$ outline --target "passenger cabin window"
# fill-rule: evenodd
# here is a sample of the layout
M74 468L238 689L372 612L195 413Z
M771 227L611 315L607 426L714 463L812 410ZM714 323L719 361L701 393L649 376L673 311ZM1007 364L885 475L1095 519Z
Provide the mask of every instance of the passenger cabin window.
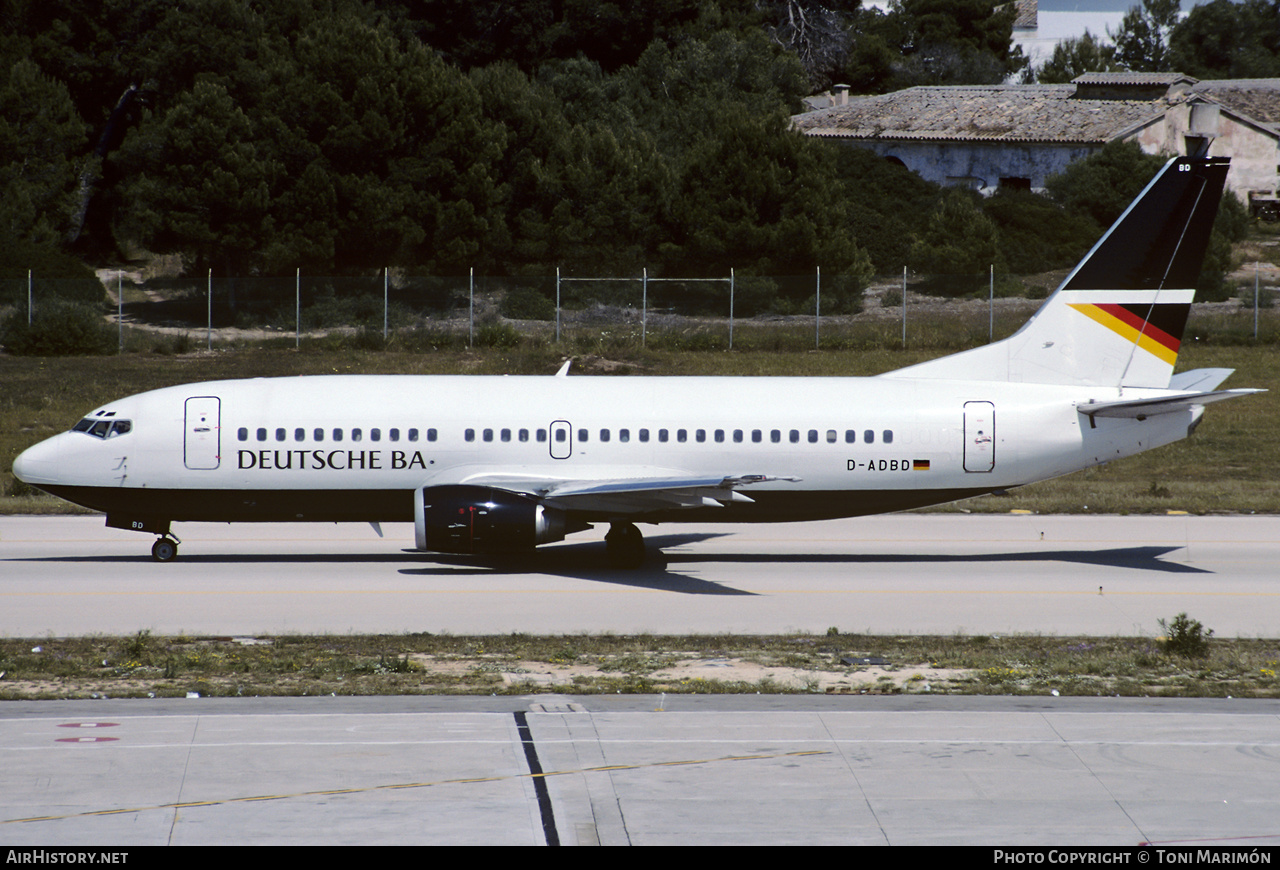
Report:
M419 439L419 430L415 428L408 429L407 440L411 442L417 442Z
M344 435L343 429L339 428L335 428L333 431L333 435L332 440L336 442L342 442Z
M267 441L268 435L266 428L257 428L257 439L259 442L263 442Z
M296 428L294 434L294 440L297 442L301 442L305 440L305 429L301 428Z
M275 440L279 442L283 442L287 440L287 433L286 429L282 428L277 428L275 435Z
M324 430L321 428L316 428L313 432L313 439L317 442L324 442Z
M241 427L238 429L237 436L239 441L243 442L248 440L248 429L245 427Z
M351 430L351 440L357 442L362 440L363 434L362 430L360 428L356 428Z

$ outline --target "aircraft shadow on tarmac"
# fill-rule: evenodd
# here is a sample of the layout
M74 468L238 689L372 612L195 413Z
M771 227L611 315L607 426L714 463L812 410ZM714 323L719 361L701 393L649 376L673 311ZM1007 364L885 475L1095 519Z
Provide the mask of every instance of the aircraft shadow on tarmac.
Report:
M342 554L300 553L226 555L184 554L177 564L376 564L399 565L412 562L422 567L399 567L402 575L427 577L505 574L545 574L682 594L752 596L758 594L688 574L680 568L702 564L776 564L783 568L807 565L849 565L938 564L1061 563L1177 574L1213 574L1209 570L1161 558L1182 547L1165 545L1137 546L1098 550L1083 549L1004 553L948 554L893 553L873 554L857 553L791 554L666 552L666 550L693 545L730 533L694 533L649 536L649 556L639 569L620 570L609 565L604 544L598 541L564 544L520 555L519 559L424 553L410 549L398 553ZM111 563L152 562L148 555L129 555L43 557L10 561L89 563Z
M481 559L435 554L432 567L402 569L401 574L425 576L496 573L540 573L628 586L690 594L753 595L757 594L682 574L679 566L711 563L770 564L789 566L828 564L865 565L904 564L989 564L1015 562L1043 563L1062 562L1090 566L1146 570L1178 574L1210 574L1214 572L1178 562L1163 561L1161 557L1182 548L1175 546L1140 546L1099 550L1062 550L1010 553L965 554L803 554L667 553L663 549L698 543L721 534L687 534L649 537L649 557L640 569L625 570L608 567L604 546L598 542L564 545L537 551L535 560Z

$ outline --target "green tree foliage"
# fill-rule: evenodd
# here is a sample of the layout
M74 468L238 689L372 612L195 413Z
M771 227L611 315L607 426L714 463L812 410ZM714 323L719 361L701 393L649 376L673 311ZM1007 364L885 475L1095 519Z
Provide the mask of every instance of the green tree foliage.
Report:
M1122 67L1116 59L1116 48L1096 38L1086 29L1082 36L1069 38L1055 46L1052 56L1035 71L1036 82L1043 84L1068 83L1084 73L1120 71Z
M617 97L627 108L636 124L651 136L666 155L678 155L707 132L707 119L727 105L736 105L744 111L759 116L800 110L800 98L809 91L803 69L794 56L784 54L759 31L739 35L723 30L704 40L689 40L672 49L662 43L651 44L634 66L619 73Z
M1003 188L982 202L983 211L998 228L1001 252L1010 271L1017 274L1029 274L1072 267L1083 256L1101 234L1098 224L1085 215L1065 208L1046 197L1032 192Z
M901 0L897 10L904 19L905 39L903 45L906 63L898 76L917 84L993 84L1001 82L1024 67L1027 62L1019 47L1012 46L1012 26L1017 14L1014 3L997 4L991 0Z
M13 64L0 87L0 191L0 236L28 239L46 247L59 245L69 231L82 172L91 170L91 158L85 154L87 127L79 116L65 86L41 72L33 60L24 57Z
M1011 39L1016 10L1013 3L999 3L994 0L901 0L885 14L873 9L858 9L848 14L849 49L832 76L860 93L880 93L917 85L998 84L1027 66L1027 60Z
M272 54L267 65L245 64L225 75L200 75L192 89L178 94L166 111L151 113L127 139L117 158L126 181L124 228L158 250L183 252L197 262L215 264L231 273L288 271L300 264L315 269L368 269L389 264L415 263L446 271L474 263L496 196L489 165L505 143L501 131L483 125L478 95L466 79L416 43L405 43L383 28L349 15L312 24L293 36L290 51Z
M0 342L10 354L29 356L56 356L101 355L109 352L116 347L116 337L95 306L77 303L61 302L49 302L41 306L31 324L27 323L25 310L14 312L0 328Z
M899 272L908 259L912 237L937 202L942 189L901 165L882 158L868 150L823 141L818 143L832 150L837 182L843 187L841 198L845 204L850 237L866 250L878 274Z
M944 191L911 247L908 263L913 270L932 276L934 291L950 295L966 293L986 284L985 280L991 268L1002 274L1006 271L996 224L984 213L976 193L959 188L950 188Z
M1181 0L1142 0L1141 6L1132 6L1122 19L1119 29L1114 33L1109 33L1116 47L1116 60L1126 69L1138 72L1163 72L1169 70L1169 40L1171 32L1178 21Z
M831 179L835 172L829 152L812 149L802 135L789 129L785 115L758 117L739 107L728 107L708 120L709 133L687 155L682 170L671 242L662 251L681 275L723 274L725 263L737 263L758 274L805 274L821 263L836 273L854 276L865 282L871 275L870 260L844 232L843 205L835 195Z
M1202 79L1223 78L1263 78L1280 76L1280 0L1212 0L1192 9L1189 15L1175 26L1171 34L1169 48L1171 68Z
M513 63L528 74L551 60L580 57L595 62L609 73L635 63L641 53L652 41L672 42L699 29L699 25L707 16L725 18L724 7L740 21L751 14L749 4L705 4L692 0L632 0L624 3L593 0L525 0L519 3L475 2L471 0L403 0L382 5L452 64L465 71L495 63Z
M1110 226L1151 179L1165 162L1163 158L1145 154L1136 143L1113 141L1088 157L1071 163L1063 173L1051 176L1046 181L1046 189L1055 200L1070 211L1089 215L1102 230Z

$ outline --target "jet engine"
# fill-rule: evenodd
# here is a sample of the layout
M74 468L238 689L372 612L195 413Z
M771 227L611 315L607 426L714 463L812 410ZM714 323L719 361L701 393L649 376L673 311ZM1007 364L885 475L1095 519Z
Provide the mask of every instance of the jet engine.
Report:
M564 511L545 507L530 496L490 487L467 485L425 487L415 495L415 542L417 549L438 552L468 554L491 554L531 549L537 545L563 540L567 532L589 527L584 525L569 529Z

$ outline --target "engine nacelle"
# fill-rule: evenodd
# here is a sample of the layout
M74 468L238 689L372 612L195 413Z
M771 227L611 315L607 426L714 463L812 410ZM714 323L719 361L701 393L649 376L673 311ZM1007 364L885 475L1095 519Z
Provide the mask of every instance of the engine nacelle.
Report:
M415 494L415 543L418 550L466 554L497 553L531 549L537 545L563 540L567 532L565 513L559 510L545 507L529 496L484 486L448 485L424 488Z

